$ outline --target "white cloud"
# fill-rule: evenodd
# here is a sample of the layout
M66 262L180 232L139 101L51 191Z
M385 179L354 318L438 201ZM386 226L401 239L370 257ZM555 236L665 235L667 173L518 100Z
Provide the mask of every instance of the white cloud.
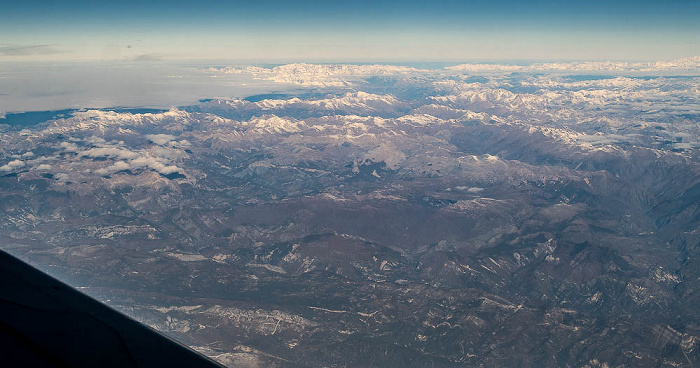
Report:
M182 171L179 167L172 165L168 165L163 163L161 159L154 157L149 157L143 156L135 159L131 161L131 165L136 168L147 167L152 169L160 173L165 175L174 173Z
M150 134L145 136L148 139L154 143L158 145L165 145L174 140L178 137L168 134Z
M14 160L2 166L0 166L0 171L12 171L16 169L21 168L25 166L24 162L20 160Z
M141 156L129 161L118 161L111 165L94 171L99 175L109 175L121 171L143 169L151 169L165 175L184 171L182 169L173 165L169 165L164 159L157 157Z
M85 141L96 146L102 146L106 144L106 140L104 138L96 136L94 136L94 135L90 137Z
M100 147L96 148L89 149L81 153L81 156L94 157L112 157L120 159L132 159L140 156L134 152L124 148L114 147Z
M115 173L121 171L128 170L132 167L129 163L122 161L117 161L112 165L108 167L96 170L95 173L99 175L107 175Z
M75 143L67 142L61 142L59 146L68 152L76 152L78 151L78 147Z

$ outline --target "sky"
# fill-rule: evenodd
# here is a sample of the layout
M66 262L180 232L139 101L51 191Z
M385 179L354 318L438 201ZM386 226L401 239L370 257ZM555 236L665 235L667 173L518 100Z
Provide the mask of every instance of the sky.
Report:
M274 0L244 1L229 0L79 1L4 1L0 7L0 61L155 60L222 60L282 62L288 61L333 62L515 60L622 60L637 61L668 60L700 54L700 1L613 1L492 1L444 0L422 1L357 0L353 1Z

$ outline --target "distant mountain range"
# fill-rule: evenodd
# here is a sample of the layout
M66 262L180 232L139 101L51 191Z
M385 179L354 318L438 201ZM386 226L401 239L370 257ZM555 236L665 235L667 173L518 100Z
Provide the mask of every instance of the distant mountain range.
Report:
M80 289L230 367L449 367L482 366L605 367L628 366L690 367L700 365L700 231L700 77L695 75L700 59L691 58L667 63L575 63L520 66L472 65L433 70L394 66L297 64L274 67L227 67L203 70L213 76L245 72L259 79L296 85L300 90L245 99L216 98L166 111L79 110L35 124L0 127L0 247L36 263Z

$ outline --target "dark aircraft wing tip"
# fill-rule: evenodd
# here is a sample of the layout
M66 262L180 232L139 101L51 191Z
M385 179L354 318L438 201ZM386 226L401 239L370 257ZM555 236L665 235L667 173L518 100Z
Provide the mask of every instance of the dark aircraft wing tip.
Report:
M7 367L190 367L224 367L211 359L99 302L31 266L6 252L0 250L0 361Z

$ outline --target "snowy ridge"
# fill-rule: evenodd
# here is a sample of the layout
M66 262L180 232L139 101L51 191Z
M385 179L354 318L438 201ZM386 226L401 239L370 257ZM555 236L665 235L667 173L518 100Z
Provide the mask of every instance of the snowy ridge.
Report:
M342 95L313 99L301 99L296 97L289 99L270 99L254 102L236 99L218 99L209 101L201 105L201 110L215 112L223 111L230 112L273 113L278 115L290 111L301 110L312 111L344 112L350 114L363 114L367 115L392 113L402 109L407 110L409 105L391 95L381 95L359 91L355 92L348 92Z
M389 65L365 65L333 64L332 65L297 63L268 68L253 66L210 68L209 72L225 74L249 74L256 78L282 83L295 84L303 86L330 87L336 87L349 86L355 84L347 78L354 77L403 74L420 72L424 70L408 67Z
M463 72L516 72L539 71L562 72L579 72L583 71L592 72L598 71L615 72L645 72L668 71L700 71L700 56L696 56L669 61L660 61L641 63L619 62L604 61L602 62L580 62L558 63L539 63L526 66L518 65L486 64L462 64L444 68L447 70Z
M493 143L504 144L499 148L506 151L520 146L528 156L546 153L557 160L599 154L620 154L628 147L644 147L658 151L671 149L689 154L700 146L700 130L698 126L700 78L645 78L613 77L578 79L556 74L532 75L516 79L505 76L492 76L475 81L466 77L435 73L431 78L410 81L430 93L424 97L413 99L385 93L386 89L365 88L313 98L265 99L256 102L239 99L212 99L192 107L154 114L91 110L75 112L71 117L54 120L40 128L9 132L1 136L4 159L0 163L0 173L53 173L57 179L56 185L88 178L110 181L110 177L128 181L146 173L154 173L146 182L164 185L157 175L195 181L199 174L197 168L186 165L192 147L207 147L212 150L249 149L262 145L271 151L269 158L251 163L249 167L257 173L272 167L294 167L301 162L322 162L328 159L326 152L336 152L332 162L341 162L359 172L362 165L371 163L404 175L443 176L447 173L465 171L475 178L486 181L500 175L505 161L498 158L499 150L474 162L461 160L454 154L461 149L452 144L456 136L467 133L481 136L469 144L480 144L494 134L505 139L487 144L481 149L490 149ZM348 75L418 73L418 69L386 66L328 65L295 64L270 69L246 67L257 74L274 70L289 74L344 78ZM63 160L48 156L34 157L18 148L26 141L51 141L50 146ZM691 58L678 61L653 64L659 67L685 67L699 61ZM311 173L321 172L313 165L299 169ZM517 177L530 177L525 168L519 168ZM70 140L54 141L58 135L71 136ZM380 171L368 173L378 178L384 175ZM357 150L353 156L346 156L350 150ZM225 72L244 72L240 68ZM320 145L330 151L317 150Z

